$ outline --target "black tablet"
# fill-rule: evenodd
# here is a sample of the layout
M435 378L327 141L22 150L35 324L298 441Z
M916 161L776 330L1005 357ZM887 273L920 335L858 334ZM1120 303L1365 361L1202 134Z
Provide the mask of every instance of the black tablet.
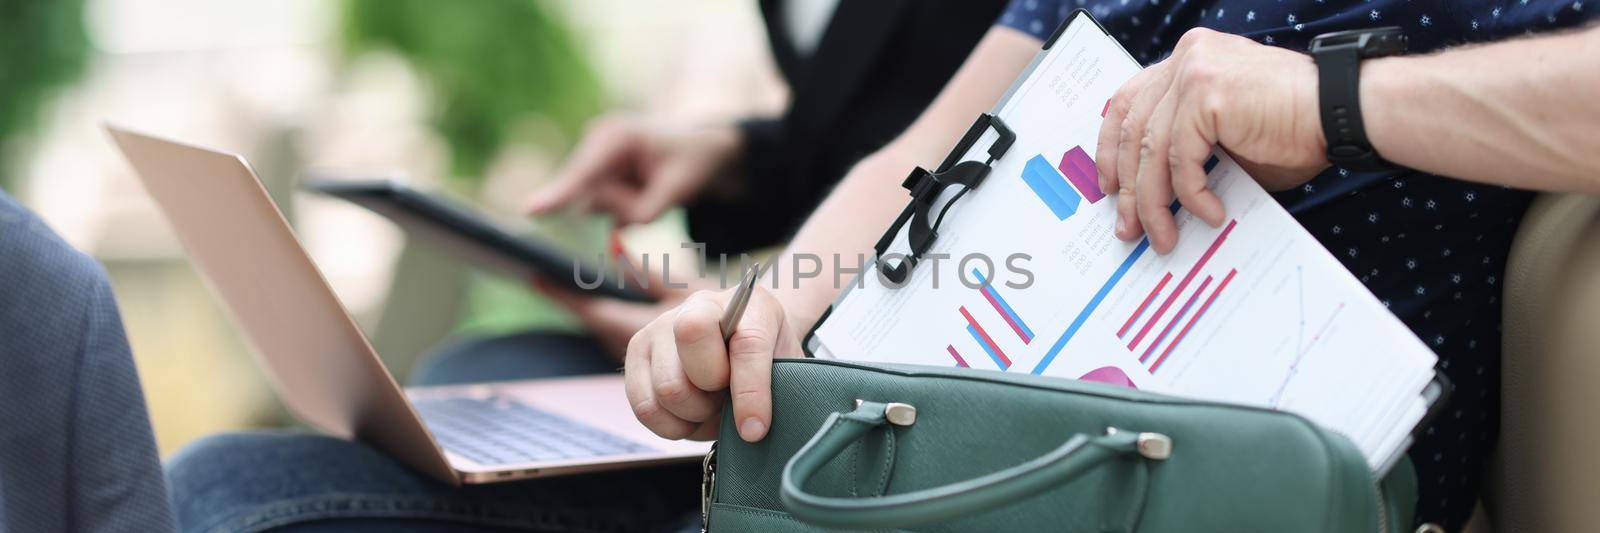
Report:
M367 180L319 179L312 177L302 184L306 189L352 202L390 219L412 235L459 255L474 263L523 279L540 278L570 289L636 302L650 302L656 299L637 287L622 283L624 276L563 250L553 242L528 235L518 235L461 203L440 195L417 190L393 180ZM588 289L583 285L594 285L595 280L602 280L597 286Z

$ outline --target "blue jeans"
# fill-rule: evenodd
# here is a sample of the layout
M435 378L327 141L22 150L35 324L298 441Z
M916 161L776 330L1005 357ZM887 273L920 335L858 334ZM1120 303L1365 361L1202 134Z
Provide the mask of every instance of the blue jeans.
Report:
M259 432L214 436L199 441L168 460L167 475L181 527L186 531L257 531L271 529L302 531L690 531L698 527L699 465L683 465L454 488L420 475L363 444L305 433ZM591 339L560 334L527 333L510 336L468 340L447 347L422 365L412 381L425 385L546 377L615 371L616 365L605 358Z

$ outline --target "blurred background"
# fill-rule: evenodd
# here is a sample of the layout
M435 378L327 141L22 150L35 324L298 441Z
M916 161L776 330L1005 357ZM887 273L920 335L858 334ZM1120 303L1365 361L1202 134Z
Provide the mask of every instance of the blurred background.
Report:
M478 273L421 245L411 247L396 227L355 207L295 191L306 169L328 169L356 177L402 177L423 186L440 188L512 218L524 196L549 178L590 117L614 108L685 120L718 120L780 111L786 96L772 66L755 2L736 0L625 1L621 0L274 0L0 0L0 186L39 214L70 242L104 262L111 275L145 386L159 444L164 455L205 434L226 430L291 424L225 312L188 263L177 241L101 128L107 122L243 154L250 160L330 282L401 379L420 353L455 334L505 331L535 325L570 329L574 322L519 282ZM529 222L578 251L603 251L608 221L573 213ZM630 229L623 238L634 253L672 251L684 240L681 217L669 215L651 226Z

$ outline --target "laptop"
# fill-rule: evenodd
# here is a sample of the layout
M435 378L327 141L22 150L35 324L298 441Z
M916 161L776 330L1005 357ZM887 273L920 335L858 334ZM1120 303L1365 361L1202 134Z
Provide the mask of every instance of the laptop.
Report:
M434 478L450 484L477 484L698 460L708 452L710 443L667 440L654 435L635 419L625 397L622 375L608 375L401 389L331 289L248 164L241 156L107 126L109 132L174 230L193 261L245 334L283 403L302 420L330 434L361 441Z

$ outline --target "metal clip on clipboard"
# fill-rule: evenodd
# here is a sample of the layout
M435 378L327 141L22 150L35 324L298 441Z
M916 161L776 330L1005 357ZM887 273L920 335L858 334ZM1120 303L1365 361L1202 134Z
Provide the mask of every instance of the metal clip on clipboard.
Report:
M888 280L898 285L905 282L916 265L938 237L938 228L950 207L969 191L978 187L988 175L994 162L1007 152L1017 137L998 117L986 113L981 115L942 164L933 172L920 167L915 168L902 184L910 193L912 200L888 232L883 235L875 246L880 273ZM999 136L989 148L987 161L959 161L983 135L991 129ZM909 251L899 263L892 264L884 259L900 227L906 227ZM934 207L940 196L953 184L964 187L935 214Z

